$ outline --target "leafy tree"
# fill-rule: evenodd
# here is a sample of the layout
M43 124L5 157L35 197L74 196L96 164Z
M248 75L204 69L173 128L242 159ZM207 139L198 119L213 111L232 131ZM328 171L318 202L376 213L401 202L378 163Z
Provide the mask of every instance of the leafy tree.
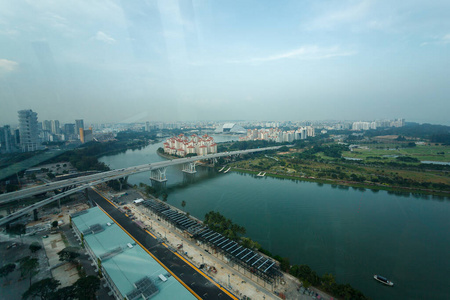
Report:
M316 272L312 270L309 266L305 265L294 265L290 270L290 274L291 274L302 280L306 280L313 285L316 286L320 285L320 279Z
M212 230L222 234L226 237L233 240L239 240L239 235L245 234L246 232L245 228L236 224L233 224L231 220L226 218L218 212L211 211L205 215L204 224L208 226Z
M58 227L58 220L57 222L56 220L52 222L52 228L54 228Z
M181 203L181 206L184 208L186 205L186 201L183 200Z
M6 186L6 193L7 193L19 190L19 186L13 184L9 184L7 185Z
M51 294L49 299L52 300L71 300L76 299L75 288L73 285L72 286L68 286L60 288L55 291Z
M51 278L47 278L36 282L31 285L27 291L23 294L22 299L25 299L39 297L43 300L51 299L55 299L54 297L54 293L56 289L60 284L60 281Z
M261 245L257 242L256 242L251 239L247 237L241 237L241 242L244 247L252 249L261 249Z
M151 186L147 185L145 187L145 192L149 195L155 195L156 191L156 189Z
M84 277L77 280L74 285L74 289L76 297L81 300L88 299L95 299L95 294L98 289L99 289L100 285L100 280L98 277L94 276L90 276Z
M163 193L162 195L163 199L163 201L167 201L168 195L167 193Z
M32 253L34 253L41 249L43 247L37 242L32 242L34 243L30 244L29 248Z
M336 283L335 278L332 274L327 273L323 275L321 279L322 280L322 284L327 291L331 291L333 287Z
M78 248L76 247L71 247L69 246L58 252L60 262L61 261L68 261L72 262L73 261L78 257L81 255L78 252Z
M25 234L26 230L26 225L19 223L12 225L6 227L6 232L10 235L19 235Z
M0 268L0 277L5 277L7 280L8 275L15 270L16 266L14 263L9 263Z
M52 172L48 172L47 175L49 179L52 179L56 177Z
M288 152L289 150L290 149L286 146L283 146L278 149L276 150L279 152Z
M280 262L280 266L281 270L283 270L285 272L289 272L290 268L290 263L289 258L283 257L285 258L282 258Z
M19 260L20 266L19 268L21 272L21 276L29 277L29 282L31 287L31 282L33 277L38 273L38 265L39 267L38 259L34 258L30 258L30 255Z

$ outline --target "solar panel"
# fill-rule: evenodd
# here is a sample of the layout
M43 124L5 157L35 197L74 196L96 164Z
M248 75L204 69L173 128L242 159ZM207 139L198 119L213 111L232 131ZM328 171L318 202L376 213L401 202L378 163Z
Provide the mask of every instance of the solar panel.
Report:
M151 298L159 292L159 290L152 280L147 276L146 276L134 283L134 287L135 285L136 289L126 295L129 300L144 299L149 299Z
M88 212L87 210L83 210L83 211L76 212L72 214L71 215L72 218L74 218L81 215L88 213Z
M113 257L123 252L123 251L122 247L117 247L112 250L107 252L100 256L101 261L104 261Z

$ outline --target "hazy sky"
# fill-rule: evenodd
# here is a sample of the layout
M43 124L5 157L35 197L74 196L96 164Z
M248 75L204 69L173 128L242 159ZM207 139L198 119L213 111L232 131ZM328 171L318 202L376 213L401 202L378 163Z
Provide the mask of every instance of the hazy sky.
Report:
M450 124L450 0L328 1L274 1L138 0L108 1L0 0L0 124L17 123L17 110L30 108L37 112L39 120L58 119L63 123L81 118L92 122L204 120L231 119L297 120L338 119L364 120L401 117L411 121Z

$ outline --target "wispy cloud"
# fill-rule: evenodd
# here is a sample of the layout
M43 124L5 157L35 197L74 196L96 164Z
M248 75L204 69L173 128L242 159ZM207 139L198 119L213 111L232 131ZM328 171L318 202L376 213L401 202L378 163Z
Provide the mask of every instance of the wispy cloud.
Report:
M371 1L367 0L359 1L358 3L341 8L334 8L329 10L323 14L316 18L311 22L309 22L306 26L307 29L333 29L339 25L344 24L360 21L367 15L371 6Z
M17 62L5 59L0 59L0 73L14 72L13 71L17 68L19 64Z
M303 46L294 50L277 54L267 56L263 57L255 57L247 59L241 60L231 60L227 63L253 63L274 61L286 59L294 59L311 60L326 59L334 57L355 55L357 53L354 51L345 51L336 46L327 48L316 46Z
M442 36L437 36L431 41L421 43L420 46L433 45L443 45L450 44L450 34L446 34Z
M94 39L105 43L112 44L116 42L116 40L110 36L105 33L99 30L93 38Z
M9 36L13 36L18 34L19 32L17 30L13 29L0 29L0 35Z

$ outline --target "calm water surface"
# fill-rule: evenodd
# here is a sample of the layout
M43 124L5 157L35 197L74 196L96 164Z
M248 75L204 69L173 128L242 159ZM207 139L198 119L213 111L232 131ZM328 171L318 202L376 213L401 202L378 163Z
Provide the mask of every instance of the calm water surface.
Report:
M289 258L292 264L308 264L320 275L327 272L333 273L340 283L349 283L373 299L448 299L450 295L449 275L450 271L450 200L429 196L406 196L390 194L384 191L364 190L306 182L270 178L232 172L223 174L201 167L194 176L182 173L180 165L167 170L168 203L180 208L183 200L187 203L184 209L200 219L209 211L216 210L247 229L247 235L273 253ZM120 168L164 160L155 153L160 143L141 149L99 159L113 168ZM396 283L392 288L381 285L373 279L373 274L382 274ZM130 177L129 182L136 184L143 182L149 184L149 174L138 174ZM229 137L218 137L219 142Z

